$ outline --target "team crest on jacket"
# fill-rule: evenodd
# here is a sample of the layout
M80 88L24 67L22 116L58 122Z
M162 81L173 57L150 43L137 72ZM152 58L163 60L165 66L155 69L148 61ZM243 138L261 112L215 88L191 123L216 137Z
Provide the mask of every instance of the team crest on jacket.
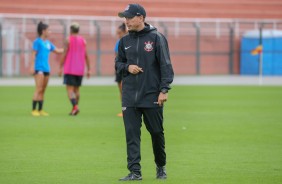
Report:
M153 49L153 42L147 41L149 42L145 42L145 45L144 50L148 52L151 52Z

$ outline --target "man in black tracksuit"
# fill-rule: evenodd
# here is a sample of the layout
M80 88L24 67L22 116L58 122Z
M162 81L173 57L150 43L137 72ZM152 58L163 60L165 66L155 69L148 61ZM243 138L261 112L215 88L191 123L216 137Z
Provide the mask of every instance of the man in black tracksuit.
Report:
M166 179L167 175L165 169L166 161L165 144L163 124L163 105L168 96L168 91L173 80L174 75L170 59L168 46L166 38L153 27L145 22L146 13L144 8L138 4L129 4L125 11L119 13L119 17L125 17L127 26L130 33L123 37L120 41L118 52L116 59L116 64L117 72L123 73L122 100L122 106L125 129L126 133L127 151L127 157L128 167L130 174L125 177L120 179L121 181L136 180L142 180L140 162L141 158L140 153L140 143L142 116L147 129L151 135L153 148L157 170L157 179Z

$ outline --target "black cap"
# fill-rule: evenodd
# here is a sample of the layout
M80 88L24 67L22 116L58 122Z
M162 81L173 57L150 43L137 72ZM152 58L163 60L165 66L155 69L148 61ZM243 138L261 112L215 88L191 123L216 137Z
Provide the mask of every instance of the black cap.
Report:
M124 18L122 17L128 18L132 18L136 16L141 16L141 15L145 17L146 17L146 12L145 10L141 5L137 4L129 4L125 9L123 12L119 12L118 15L119 17Z

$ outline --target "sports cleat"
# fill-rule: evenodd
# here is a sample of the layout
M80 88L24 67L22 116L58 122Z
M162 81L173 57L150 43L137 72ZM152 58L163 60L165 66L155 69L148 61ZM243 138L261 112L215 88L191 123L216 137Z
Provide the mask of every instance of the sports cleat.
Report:
M119 117L123 117L123 114L122 113L118 113L117 116Z
M156 172L156 178L158 179L162 179L160 180L165 179L167 179L167 176L165 166L161 167L157 167L156 170L157 174Z
M133 172L130 173L126 176L124 178L120 178L119 181L138 181L142 180L142 178L141 174L137 174Z
M78 114L79 112L78 106L76 106L78 105L74 106L72 110L69 115L70 115L74 116Z
M46 112L42 110L38 112L40 113L39 114L42 116L48 116L50 115Z
M31 112L32 116L36 117L40 116L40 114L38 110L34 110Z

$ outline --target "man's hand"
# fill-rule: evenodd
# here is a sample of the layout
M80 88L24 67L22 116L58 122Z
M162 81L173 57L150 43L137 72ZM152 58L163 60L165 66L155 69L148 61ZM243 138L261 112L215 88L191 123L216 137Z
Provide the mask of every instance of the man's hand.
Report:
M166 101L167 101L168 97L168 93L164 93L160 92L158 99L158 104L159 106L163 106Z
M128 70L131 74L135 74L134 75L139 73L144 71L141 69L143 68L138 67L140 66L134 65L129 65Z

